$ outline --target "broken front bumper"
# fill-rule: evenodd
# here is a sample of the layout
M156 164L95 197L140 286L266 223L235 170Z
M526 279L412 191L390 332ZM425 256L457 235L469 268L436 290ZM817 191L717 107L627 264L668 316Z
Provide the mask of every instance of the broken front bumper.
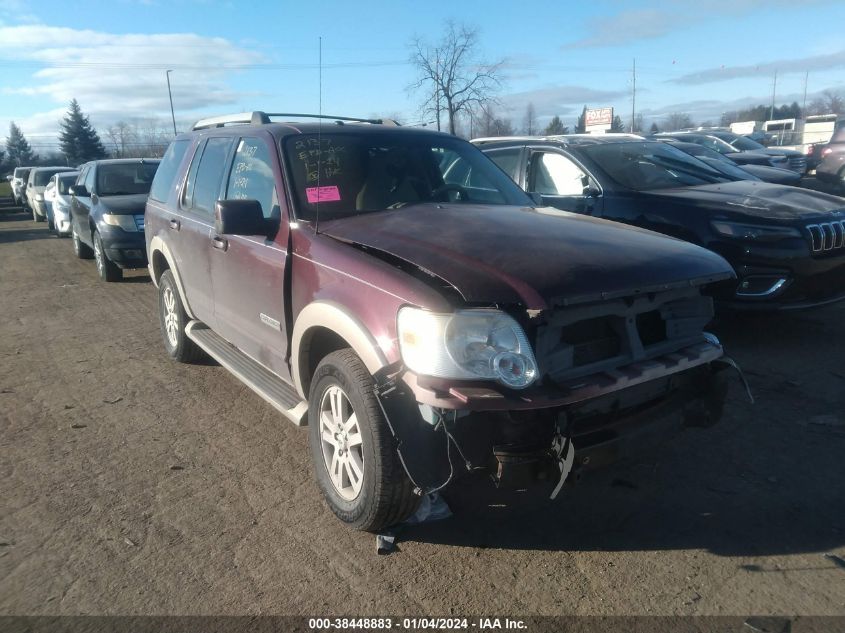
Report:
M486 470L498 486L523 488L537 481L553 481L559 474L561 437L569 440L574 447L573 475L635 455L658 444L684 427L709 426L720 420L727 391L725 371L731 364L720 359L722 352L719 346L704 344L696 350L672 354L671 358L655 359L640 366L629 366L600 377L581 378L577 384L561 386L559 390L512 396L463 387L446 392L434 390L436 406L419 398L431 392L407 374L400 380L377 376L379 398L398 445L407 472L422 493L444 486L459 472Z

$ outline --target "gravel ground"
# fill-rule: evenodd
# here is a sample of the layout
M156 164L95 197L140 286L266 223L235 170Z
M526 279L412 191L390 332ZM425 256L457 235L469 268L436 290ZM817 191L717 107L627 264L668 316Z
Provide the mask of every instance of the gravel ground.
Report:
M393 555L376 556L374 536L350 531L337 522L320 500L309 470L306 432L294 427L218 365L179 365L166 359L159 336L154 288L142 270L118 284L99 283L92 262L76 260L70 245L7 206L0 219L0 614L296 614L300 615L599 614L845 614L845 483L841 461L845 444L845 305L792 314L723 319L717 330L730 353L745 369L758 403L751 406L739 384L733 384L724 420L716 428L689 431L658 451L579 483L553 503L515 499L504 505L467 483L448 496L455 518L405 531Z

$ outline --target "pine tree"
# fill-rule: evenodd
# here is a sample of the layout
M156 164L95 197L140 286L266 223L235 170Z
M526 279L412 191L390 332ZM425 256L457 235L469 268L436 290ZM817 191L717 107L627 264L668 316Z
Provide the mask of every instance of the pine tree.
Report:
M585 104L582 111L582 112L579 116L576 123L575 129L575 133L582 134L586 132L586 114L587 108Z
M106 151L96 131L91 124L88 117L83 114L77 100L73 99L70 103L69 110L62 122L59 137L61 150L66 156L69 164L76 165L91 160L100 159L106 157Z
M650 134L654 135L655 134L659 133L659 128L656 122L653 122L650 129Z
M13 167L22 166L27 166L35 164L38 160L38 156L33 152L31 147L19 127L11 121L9 135L6 140L6 150L8 154L7 162Z
M546 127L543 133L547 136L567 134L568 132L568 127L564 126L559 116L555 115Z
M617 115L613 117L610 129L610 132L616 133L620 133L625 131L625 127L623 122L621 118Z

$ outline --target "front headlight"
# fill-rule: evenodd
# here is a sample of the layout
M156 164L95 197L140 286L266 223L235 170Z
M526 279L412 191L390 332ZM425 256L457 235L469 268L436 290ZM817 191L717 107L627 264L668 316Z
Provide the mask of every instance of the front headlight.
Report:
M796 229L791 227L777 226L763 226L746 224L724 221L712 221L711 226L718 233L725 236L738 239L762 241L775 241L787 238L801 237L801 233Z
M111 226L116 226L121 228L125 231L132 232L136 232L138 229L133 215L114 214L104 213L102 217L104 222L105 223Z
M523 330L513 318L497 310L466 310L448 314L435 313L411 307L403 307L398 314L398 330L400 349L403 361L407 367L418 374L436 377L471 380L496 380L511 388L525 388L536 379L538 372L532 349Z

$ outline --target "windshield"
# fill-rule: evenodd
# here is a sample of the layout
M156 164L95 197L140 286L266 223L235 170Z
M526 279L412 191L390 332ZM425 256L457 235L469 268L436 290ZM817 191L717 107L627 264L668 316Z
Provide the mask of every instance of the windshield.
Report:
M42 170L37 170L33 175L33 185L39 187L46 186L54 174L66 170L66 168L58 168L52 170L48 169Z
M739 136L729 142L730 144L737 149L744 151L751 151L765 149L764 145L745 137Z
M319 142L316 134L290 136L282 142L289 167L299 218L307 220L314 220L318 200L321 219L334 219L363 213L437 202L491 204L532 205L531 201L523 191L478 149L467 142L452 137L404 133L388 134L362 133L322 134Z
M131 163L122 163L100 164L97 170L97 186L96 193L100 196L143 194L149 194L152 181L158 166L158 162L136 162Z
M581 150L602 168L611 178L624 187L639 191L643 191L726 182L730 180L703 162L678 149L659 142L624 142L626 143L598 144L585 147Z
M719 158L713 158L709 156L704 156L698 157L706 164L732 180L746 180L759 181L760 179L720 155L716 154Z
M58 185L58 193L64 195L69 195L69 187L75 183L77 178L77 174L73 174L75 175L67 176L57 177Z

